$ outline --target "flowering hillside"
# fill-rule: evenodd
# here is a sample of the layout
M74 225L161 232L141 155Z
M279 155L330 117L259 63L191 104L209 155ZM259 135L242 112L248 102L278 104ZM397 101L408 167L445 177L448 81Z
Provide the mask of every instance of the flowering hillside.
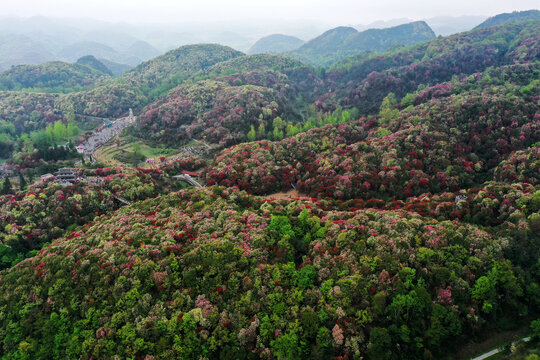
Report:
M380 102L389 92L393 92L400 98L411 92L416 91L419 85L433 85L449 80L453 77L484 71L488 68L512 64L537 61L539 54L538 46L540 27L540 21L526 23L512 24L473 31L436 39L411 49L377 57L359 58L359 62L347 58L343 63L335 65L334 70L328 73L329 87L335 90L330 96L324 96L319 100L320 106L334 107L339 104L346 106L355 106L363 109L367 113L372 113L377 109Z
M272 119L281 114L293 114L292 109L287 107L287 100L272 88L252 85L231 86L221 81L207 80L183 86L147 107L139 119L142 133L149 134L151 140L168 144L176 144L184 142L188 142L192 139L201 139L223 146L235 144L246 140L246 135L253 124L257 127L262 124L271 129Z
M277 142L262 141L240 145L223 151L208 168L206 176L209 184L234 185L258 194L270 193L291 188L291 183L301 191L316 196L327 196L339 199L362 198L401 199L427 192L453 191L480 184L489 178L493 169L514 151L527 148L540 140L540 114L535 103L514 95L493 94L488 96L472 93L433 99L427 103L393 113L395 118L388 124L388 112L381 111L380 116L337 125L329 125Z
M212 188L205 190L184 191L123 208L112 215L104 216L55 242L35 256L2 273L0 306L2 319L0 338L4 353L10 357L52 358L57 357L107 358L111 356L169 358L260 358L295 359L303 356L316 359L368 357L372 359L439 357L465 338L474 337L491 323L508 321L538 310L539 287L537 274L522 262L512 262L506 257L511 243L506 235L457 221L439 221L406 211L362 210L347 211L323 210L316 201L271 202L234 189ZM528 221L513 219L520 224L511 234L520 236L531 252L539 247Z
M6 268L17 263L26 257L32 256L47 243L65 234L67 230L89 223L95 218L119 208L121 204L112 197L117 196L130 201L142 200L169 191L174 187L170 180L163 179L160 170L107 168L86 171L86 175L94 179L101 179L104 186L98 186L89 182L80 182L71 186L61 186L51 182L41 183L30 186L28 190L19 192L14 195L0 195L0 269Z

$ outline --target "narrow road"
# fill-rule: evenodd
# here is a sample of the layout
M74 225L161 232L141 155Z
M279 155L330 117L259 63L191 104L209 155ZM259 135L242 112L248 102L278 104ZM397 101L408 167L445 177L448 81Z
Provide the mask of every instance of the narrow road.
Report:
M476 357L471 360L484 360L505 350L505 347L499 347ZM525 337L513 342L512 341L512 346L514 346L521 342L526 342L530 341L531 337Z
M173 176L173 178L184 181L193 186L197 187L202 188L203 186L195 180L188 174L184 174L182 175L177 175Z
M122 118L120 118L108 124L104 125L97 130L84 142L80 146L80 151L89 159L93 162L93 155L95 151L117 135L123 130L127 127L135 122L135 118L131 110L129 116Z

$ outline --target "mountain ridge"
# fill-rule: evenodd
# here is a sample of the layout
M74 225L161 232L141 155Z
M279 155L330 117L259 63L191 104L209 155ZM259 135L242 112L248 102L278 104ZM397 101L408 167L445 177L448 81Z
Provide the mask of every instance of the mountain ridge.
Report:
M540 20L540 10L529 10L525 11L516 11L511 13L507 13L499 14L495 16L489 18L482 23L475 27L474 29L486 28L499 25L525 21L532 20Z
M435 34L425 21L418 21L383 29L370 29L359 32L352 27L347 27L343 26L328 30L318 37L309 41L296 50L290 53L293 56L298 55L299 59L315 65L329 65L347 56L366 51L378 52L387 50L395 46L409 46L430 40L435 38Z

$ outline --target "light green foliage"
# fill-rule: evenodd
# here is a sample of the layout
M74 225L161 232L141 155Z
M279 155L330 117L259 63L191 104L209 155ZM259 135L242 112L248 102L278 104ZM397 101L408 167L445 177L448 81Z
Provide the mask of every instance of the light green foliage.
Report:
M248 131L247 137L248 141L255 141L256 139L256 134L255 129L253 125L252 124L249 133Z
M298 338L295 331L288 331L275 340L271 342L273 352L277 359L283 360L288 359L295 360L300 359L301 352L298 346Z
M382 137L388 136L392 134L392 132L386 128L382 127L379 127L375 134L375 136L379 138L384 138Z
M267 137L267 135L264 123L261 123L258 128L257 133L257 137L258 139L262 139Z
M395 96L393 93L389 93L383 100L380 108L379 115L379 122L384 125L391 125L399 119L400 114L399 110L395 108L397 101Z
M400 104L402 108L406 108L410 106L414 105L414 95L410 93L407 93L402 99Z

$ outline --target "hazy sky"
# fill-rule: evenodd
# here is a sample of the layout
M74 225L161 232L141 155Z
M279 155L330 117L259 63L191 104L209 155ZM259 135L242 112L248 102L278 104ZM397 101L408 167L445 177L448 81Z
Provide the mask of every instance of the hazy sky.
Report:
M25 17L40 15L60 17L87 17L118 22L170 22L201 21L267 19L292 20L296 19L317 20L336 24L353 23L357 24L403 17L414 19L426 18L443 15L455 16L464 15L490 15L517 10L525 10L539 7L539 0L369 0L0 0L0 15L13 15Z

